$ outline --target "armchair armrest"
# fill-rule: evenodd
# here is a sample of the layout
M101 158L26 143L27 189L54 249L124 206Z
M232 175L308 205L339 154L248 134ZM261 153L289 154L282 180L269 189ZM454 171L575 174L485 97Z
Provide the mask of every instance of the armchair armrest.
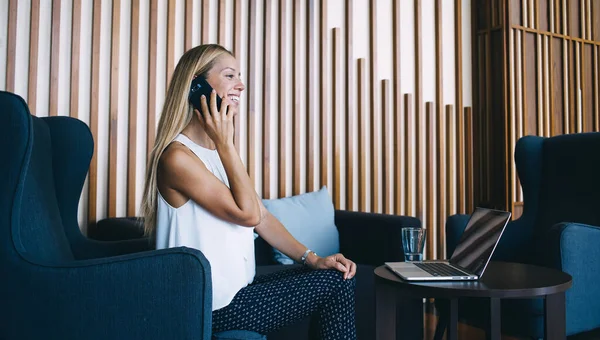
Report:
M404 257L401 233L401 227L421 227L421 221L414 217L383 214L335 210L335 223L339 231L340 243L340 250L343 254L357 263L377 266L381 265L386 261L404 261Z
M566 293L567 328L570 334L578 333L600 327L600 288L598 284L600 280L600 227L576 223L561 223L554 226L548 231L543 240L538 246L538 259L547 266L556 268L570 274L573 279L573 286Z
M143 237L143 230L141 225L136 218L108 218L98 222L95 227L90 229L87 238L79 232L75 232L70 235L70 243L75 259L82 260L105 257L109 257L146 251L154 250L154 246L147 237Z
M21 283L21 287L14 296L15 302L8 305L36 306L26 311L11 311L11 315L0 320L0 327L7 329L16 338L97 339L163 339L167 338L190 339L211 339L212 293L210 265L202 253L193 249L180 247L156 251L75 262L59 266L48 266L29 264L24 267L29 273L30 280ZM33 327L21 327L27 322ZM22 316L22 320L10 320Z

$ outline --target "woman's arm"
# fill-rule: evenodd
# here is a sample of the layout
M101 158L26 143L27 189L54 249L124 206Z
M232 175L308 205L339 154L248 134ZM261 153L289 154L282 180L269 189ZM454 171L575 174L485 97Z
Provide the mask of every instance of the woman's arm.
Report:
M286 228L282 225L280 221L267 210L261 202L260 205L263 216L260 223L255 227L255 231L268 243L288 256L298 262L307 250L307 247L303 245L292 236ZM323 258L310 252L306 260L306 264L313 269L336 269L345 274L343 279L350 279L355 275L356 269L356 264L343 256L342 254L335 254Z
M170 191L176 191L175 195L184 196L184 202L190 199L220 219L243 226L252 227L260 222L260 201L255 192L247 186L239 183L243 181L242 177L245 171L241 165L236 163L235 159L226 161L222 159L224 166L233 167L230 171L236 175L229 179L232 189L229 188L208 170L202 161L186 147L175 142L164 152L159 165L159 189L164 196L170 196ZM222 158L228 157L233 158L238 155L233 149L223 154Z

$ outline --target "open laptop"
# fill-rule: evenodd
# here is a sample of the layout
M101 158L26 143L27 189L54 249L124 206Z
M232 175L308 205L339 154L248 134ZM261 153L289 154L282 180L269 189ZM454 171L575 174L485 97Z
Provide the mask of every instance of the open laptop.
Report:
M445 260L416 261L412 262L385 262L386 267L406 281L437 281L460 280L478 280L483 274L488 264L506 226L511 216L510 212L496 210L477 207L471 216L458 244L449 261Z

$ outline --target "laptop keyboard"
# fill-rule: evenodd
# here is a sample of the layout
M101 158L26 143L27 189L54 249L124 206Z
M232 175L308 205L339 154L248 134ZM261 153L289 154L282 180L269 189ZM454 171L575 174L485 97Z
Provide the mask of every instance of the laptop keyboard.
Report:
M434 276L466 276L467 274L454 268L446 263L424 263L416 262L413 264Z

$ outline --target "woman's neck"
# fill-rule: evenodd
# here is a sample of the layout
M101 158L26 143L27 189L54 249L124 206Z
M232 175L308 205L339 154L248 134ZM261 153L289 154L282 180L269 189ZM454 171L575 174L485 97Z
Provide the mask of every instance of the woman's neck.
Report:
M215 149L216 147L212 140L207 134L203 127L199 124L198 120L193 118L187 126L183 130L181 133L183 134L196 144L208 149Z

